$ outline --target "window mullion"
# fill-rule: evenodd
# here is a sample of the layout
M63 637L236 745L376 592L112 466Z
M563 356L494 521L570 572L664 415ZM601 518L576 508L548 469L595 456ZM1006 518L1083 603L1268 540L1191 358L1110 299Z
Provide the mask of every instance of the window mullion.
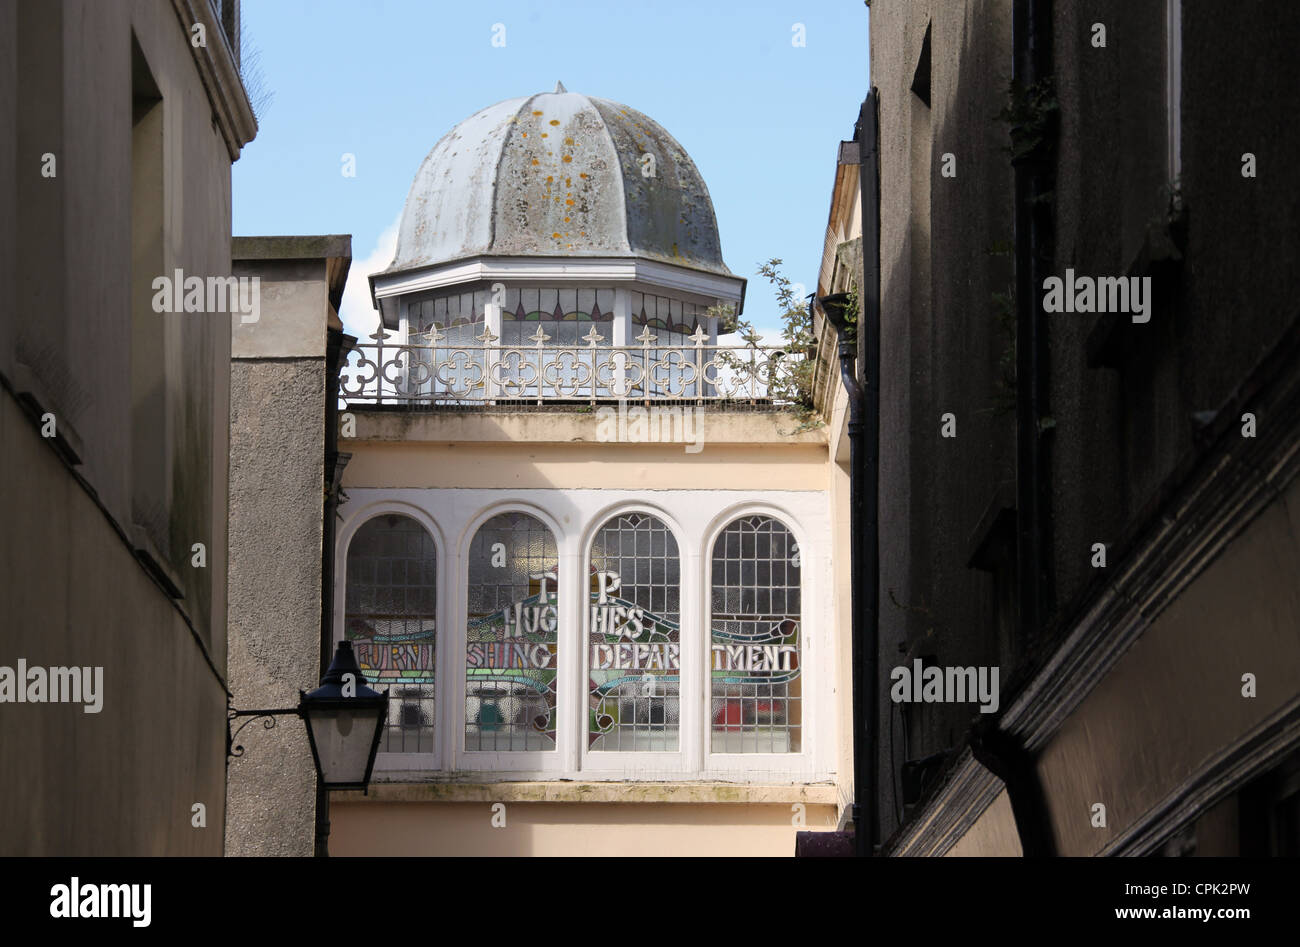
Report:
M709 639L706 611L708 600L703 593L704 559L697 548L690 548L683 558L681 572L682 579L681 604L682 627L680 703L683 763L686 774L698 776L704 771L706 745L705 730L709 718L706 710L707 664L705 660Z
M559 610L559 678L557 700L560 716L557 732L557 748L559 752L561 769L567 773L577 773L581 767L581 749L586 730L584 660L584 631L582 618L587 596L583 584L585 573L583 556L576 537L566 535L561 538L559 561L562 592Z

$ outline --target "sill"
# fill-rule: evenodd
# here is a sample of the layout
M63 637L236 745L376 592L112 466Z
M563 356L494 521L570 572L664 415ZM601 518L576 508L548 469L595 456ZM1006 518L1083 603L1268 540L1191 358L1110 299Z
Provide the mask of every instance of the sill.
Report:
M670 803L721 804L838 804L835 784L759 785L717 782L673 782L669 783L552 781L504 781L472 783L446 782L403 782L371 783L367 796L357 791L334 792L333 799L338 802L497 802L659 804Z
M85 452L82 440L66 415L53 407L54 403L43 382L34 370L21 362L14 361L13 366L13 385L18 402L30 416L39 430L43 423L41 419L46 412L54 415L55 435L51 440L55 448L69 466L80 466Z
M1168 224L1153 224L1148 226L1142 246L1126 270L1126 277L1152 277L1152 296L1159 294L1167 298L1175 289L1180 278L1183 256L1179 243L1186 224L1180 219ZM1121 368L1126 362L1128 352L1137 345L1134 325L1129 314L1112 312L1100 315L1086 341L1086 357L1089 368ZM1154 319L1155 302L1149 299Z
M183 582L180 576L160 552L153 541L147 529L139 524L133 524L130 530L131 540L136 558L162 585L170 598L177 600L184 600Z
M1016 560L1016 499L1014 482L1001 482L997 487L979 522L967 539L967 568L995 573L1001 566L1008 564L1014 567Z

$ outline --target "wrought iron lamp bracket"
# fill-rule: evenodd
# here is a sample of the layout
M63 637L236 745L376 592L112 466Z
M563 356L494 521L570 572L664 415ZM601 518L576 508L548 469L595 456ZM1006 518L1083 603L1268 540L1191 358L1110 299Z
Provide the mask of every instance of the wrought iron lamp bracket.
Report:
M273 729L277 723L277 717L287 715L303 717L301 707L274 709L240 710L229 707L227 717L227 757L232 758L241 757L245 751L244 747L234 742L243 729L258 719L263 719L263 727L267 730ZM234 721L239 718L247 718L235 728Z

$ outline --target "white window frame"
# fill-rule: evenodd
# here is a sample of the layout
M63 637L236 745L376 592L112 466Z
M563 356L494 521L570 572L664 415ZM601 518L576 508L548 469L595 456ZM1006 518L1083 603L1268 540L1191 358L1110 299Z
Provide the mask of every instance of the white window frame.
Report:
M799 658L801 685L800 751L788 753L718 753L712 751L712 715L707 713L703 731L704 751L701 770L706 773L733 777L738 772L765 768L774 773L802 775L811 780L816 767L815 736L820 728L818 693L829 689L823 682L822 673L828 673L816 656L821 653L814 642L818 635L811 633L817 627L811 616L813 597L810 587L818 570L805 568L809 553L816 553L801 525L782 510L764 503L741 503L724 511L709 524L704 535L700 626L704 633L701 657L707 672L711 670L712 614L712 552L717 541L727 527L737 520L756 515L772 518L785 527L793 537L800 555L800 599ZM712 674L705 672L701 697L704 709L712 707Z
M343 640L346 616L347 550L359 527L375 516L389 513L413 517L433 538L438 558L436 725L432 753L378 753L374 770L382 781L475 781L541 780L733 782L788 784L825 782L836 777L835 669L825 664L836 657L834 630L844 611L828 599L834 586L827 547L831 526L828 494L781 490L767 502L738 497L741 491L697 490L654 491L530 488L512 491L466 488L351 488L336 538L334 642ZM553 531L561 570L557 747L552 751L464 751L464 630L468 605L468 552L476 531L492 517L511 510L534 516ZM654 752L587 751L588 647L586 627L591 544L598 530L614 517L628 513L651 515L664 521L678 545L681 582L681 726L678 751ZM801 561L801 651L803 716L800 753L713 753L710 749L712 544L732 520L753 515L772 516L789 529L799 546ZM824 543L812 538L824 532Z
M480 510L463 531L458 544L459 554L454 564L457 577L455 611L458 619L450 650L449 671L453 676L454 683L448 693L448 745L454 748L452 755L456 772L525 773L544 778L562 774L573 726L566 712L564 662L573 643L566 641L566 620L574 608L564 581L573 569L573 553L563 545L564 532L551 515L538 506L513 500L505 500ZM551 532L556 545L560 583L557 623L558 672L556 750L522 751L468 750L465 746L466 651L465 631L468 620L468 570L471 545L479 529L496 516L512 512L524 513L542 522Z
M432 752L393 753L381 752L376 754L374 772L405 771L437 771L442 769L444 739L445 709L444 692L447 649L446 642L450 611L448 606L445 564L448 555L446 542L435 520L418 505L396 500L379 500L361 508L344 522L336 533L334 645L345 639L346 625L347 557L352 539L367 522L381 515L402 515L413 519L432 537L436 553L435 666L435 717Z
M602 511L584 528L582 537L581 604L579 635L582 646L580 669L577 679L581 684L581 728L579 768L584 775L598 778L627 777L629 771L647 774L641 778L665 780L680 779L691 770L687 761L698 757L698 749L692 745L699 740L700 708L688 696L697 691L696 678L700 670L688 646L692 617L697 611L698 584L690 581L698 572L698 565L680 521L656 503L632 500L618 503ZM588 686L590 670L589 615L591 552L595 537L603 527L619 516L631 514L651 515L664 523L677 544L680 583L678 611L680 628L679 671L679 712L678 749L674 751L591 751L588 746Z

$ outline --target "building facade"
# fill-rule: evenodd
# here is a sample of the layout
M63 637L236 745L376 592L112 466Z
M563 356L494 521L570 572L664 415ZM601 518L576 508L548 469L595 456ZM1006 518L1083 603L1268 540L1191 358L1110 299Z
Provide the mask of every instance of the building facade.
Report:
M900 855L1296 854L1300 723L1300 535L1294 510L1300 499L1300 323L1284 274L1296 266L1297 177L1288 165L1297 138L1285 104L1296 83L1292 49L1300 24L1291 5L1239 4L1229 16L1205 3L950 2L870 3L872 81L878 104L879 243L866 249L880 298L880 743L878 760L884 852ZM972 703L893 700L894 668L999 668L1000 703L988 714ZM1052 294L1069 281L1070 303Z
M370 279L382 329L352 347L341 376L340 449L351 455L343 474L335 555L334 638L351 640L372 684L390 689L392 704L369 794L334 793L330 851L335 854L657 854L702 852L793 855L796 830L836 827L850 791L845 779L843 558L835 554L844 484L824 427L802 425L781 396L783 380L803 355L745 343L732 333L746 285L726 267L708 189L686 152L658 123L629 107L557 88L553 91L497 104L460 123L433 148L417 175L404 209L394 263Z
M0 411L0 745L0 851L7 855L220 855L225 805L227 467L230 315L206 305L172 307L154 281L223 280L231 276L231 165L257 128L239 73L238 1L55 2L0 2L0 50L9 74L0 84L0 122L9 132L0 159Z

